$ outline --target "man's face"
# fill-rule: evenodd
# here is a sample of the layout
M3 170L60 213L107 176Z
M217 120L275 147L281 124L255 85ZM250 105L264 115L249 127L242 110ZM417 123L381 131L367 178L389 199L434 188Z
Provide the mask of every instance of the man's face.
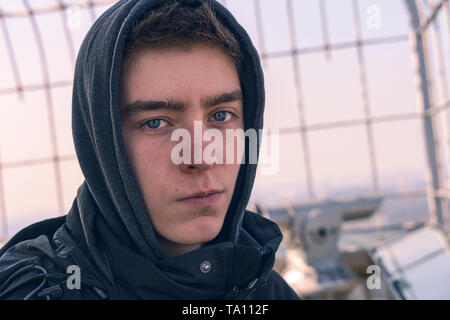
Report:
M226 159L226 143L235 143L235 141L225 141L225 129L244 129L240 81L236 69L231 58L218 48L203 44L195 44L189 49L171 48L155 50L143 49L135 53L132 60L122 69L120 95L121 100L120 108L123 137L131 165L135 174L151 220L166 251L171 248L180 253L194 249L217 236L222 226L234 189L240 165L235 160L233 164L209 164L204 161L199 164L194 164L194 121L201 121L202 131L213 128L221 131L224 138L223 159ZM181 128L187 129L191 137L191 164L175 164L171 159L172 149L181 141L171 141L172 131ZM183 200L192 194L216 189L218 192L206 197ZM201 152L211 142L200 143Z

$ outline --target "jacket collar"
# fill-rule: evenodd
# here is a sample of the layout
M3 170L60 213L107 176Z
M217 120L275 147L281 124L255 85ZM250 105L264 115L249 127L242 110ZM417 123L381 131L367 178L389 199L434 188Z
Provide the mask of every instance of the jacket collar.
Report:
M245 215L240 237L237 243L223 242L206 246L179 256L165 258L155 262L146 258L135 251L122 244L103 220L101 216L96 220L96 227L105 250L107 258L106 263L111 271L112 285L107 291L111 298L120 299L221 299L243 298L260 286L264 285L275 261L275 253L281 241L282 237L280 230L274 223L254 213L247 211Z

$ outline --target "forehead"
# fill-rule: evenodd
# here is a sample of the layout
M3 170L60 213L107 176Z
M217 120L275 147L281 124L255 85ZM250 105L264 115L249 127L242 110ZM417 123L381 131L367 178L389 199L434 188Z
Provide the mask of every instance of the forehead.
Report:
M195 44L187 48L177 48L141 49L134 53L130 61L123 65L121 74L120 87L121 105L141 99L163 99L172 98L182 100L199 99L203 97L216 95L223 92L228 92L241 88L238 74L232 58L220 49L211 45L201 44Z

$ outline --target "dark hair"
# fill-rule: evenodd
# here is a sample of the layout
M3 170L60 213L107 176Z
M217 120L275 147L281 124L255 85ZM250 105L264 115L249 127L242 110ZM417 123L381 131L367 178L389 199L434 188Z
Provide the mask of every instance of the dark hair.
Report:
M180 0L167 0L160 6L151 10L141 19L134 24L131 31L128 36L123 57L123 62L126 63L133 59L133 55L137 50L145 48L156 48L156 49L177 47L189 49L194 43L207 43L215 46L221 49L231 57L238 71L240 70L240 65L242 61L242 54L237 41L232 33L220 22L211 6L208 2L202 2L196 7Z

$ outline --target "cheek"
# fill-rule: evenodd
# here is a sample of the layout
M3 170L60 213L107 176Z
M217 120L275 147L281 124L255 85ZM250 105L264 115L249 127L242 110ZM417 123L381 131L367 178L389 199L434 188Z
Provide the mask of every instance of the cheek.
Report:
M170 166L170 151L167 143L160 143L154 139L149 139L149 137L141 137L143 138L129 139L127 145L127 152L129 156L130 164L141 187L142 188L147 189L152 184L157 184L154 182L162 183L167 172Z
M223 186L226 186L228 191L230 195L234 192L234 189L239 171L241 165L237 163L235 164L229 164L217 165L215 169L212 170L216 170L215 176L216 180L219 180Z

